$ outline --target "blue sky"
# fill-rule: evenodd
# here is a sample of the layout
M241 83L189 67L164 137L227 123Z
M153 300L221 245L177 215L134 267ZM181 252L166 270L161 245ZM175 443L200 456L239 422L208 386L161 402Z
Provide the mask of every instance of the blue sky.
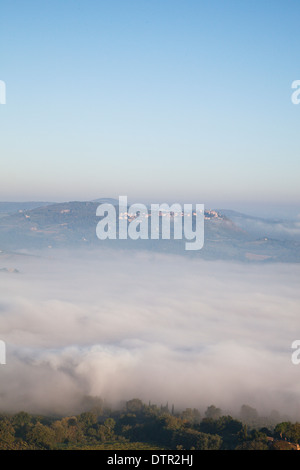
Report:
M300 200L300 162L299 147L300 107L291 103L292 82L300 78L300 5L299 1L257 0L246 1L230 0L62 0L2 0L0 6L0 79L7 83L7 105L0 105L0 200L81 200L126 195L135 202L150 201L196 202L215 207L243 208L288 206L297 208Z

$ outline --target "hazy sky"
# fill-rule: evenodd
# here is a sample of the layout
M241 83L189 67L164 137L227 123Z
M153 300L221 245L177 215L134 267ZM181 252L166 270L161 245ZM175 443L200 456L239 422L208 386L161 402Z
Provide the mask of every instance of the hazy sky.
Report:
M296 204L300 199L299 175L300 171L299 145L300 107L291 103L291 83L299 78L300 0L281 1L195 0L59 0L2 0L0 6L0 79L7 83L7 105L0 105L0 200L81 200L102 197L117 197L123 193L137 201L194 201L219 207L256 204Z

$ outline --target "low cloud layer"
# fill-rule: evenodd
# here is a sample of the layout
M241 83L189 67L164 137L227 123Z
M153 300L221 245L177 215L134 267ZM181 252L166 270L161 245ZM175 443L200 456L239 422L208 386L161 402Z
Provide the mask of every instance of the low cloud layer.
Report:
M269 219L262 219L244 216L237 216L231 213L229 217L233 220L236 225L251 234L258 237L269 237L277 240L292 241L298 241L300 236L300 215L298 215L292 219L279 220Z
M16 257L8 262L19 270L19 274L1 273L0 338L7 343L7 364L0 366L0 409L16 411L22 409L41 412L67 412L73 408L82 395L101 396L112 403L136 397L159 404L169 402L178 406L204 408L212 403L224 409L237 409L245 402L266 414L275 408L281 412L299 416L300 367L291 363L291 343L300 337L299 307L300 303L299 280L300 266L285 264L240 264L187 259L178 256L106 251L108 252L63 253L55 252L52 257Z

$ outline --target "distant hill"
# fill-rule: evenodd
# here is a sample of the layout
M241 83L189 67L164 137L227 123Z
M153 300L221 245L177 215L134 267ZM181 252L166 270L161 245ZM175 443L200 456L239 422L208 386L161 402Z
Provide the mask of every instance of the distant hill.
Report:
M99 204L102 204L107 203L111 204L115 206L119 204L119 203L118 199L110 198L100 198L98 199L93 200L90 202L95 202Z
M12 214L17 212L27 210L31 210L40 207L46 206L51 204L53 203L47 202L0 202L0 214Z
M289 262L300 262L300 245L296 230L294 238L293 231L281 226L278 222L257 218L250 218L246 215L233 213L226 211L205 211L205 237L204 246L201 250L188 252L184 248L185 240L110 240L100 241L96 235L96 227L99 221L96 212L99 203L107 202L118 204L117 200L106 198L84 202L76 201L52 204L44 203L27 203L38 205L29 209L20 209L0 219L0 251L14 251L59 248L75 249L84 247L95 248L100 250L108 248L133 250L140 249L149 250L157 252L180 254L193 257L200 257L211 260L236 260L248 262L268 262L272 261Z

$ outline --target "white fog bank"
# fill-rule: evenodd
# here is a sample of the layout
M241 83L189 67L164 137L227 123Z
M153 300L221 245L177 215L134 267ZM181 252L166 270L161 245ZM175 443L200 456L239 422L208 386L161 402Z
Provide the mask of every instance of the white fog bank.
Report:
M0 337L7 345L7 365L0 365L0 409L16 411L62 412L71 410L81 395L99 396L113 402L137 397L158 404L173 403L177 406L204 408L211 404L227 409L235 409L246 403L266 414L275 408L299 417L300 367L291 363L291 343L300 337L300 266L295 264L240 264L186 259L178 256L127 252L77 252L69 253L54 252L51 259L44 257L17 257L5 260L20 271L19 273L0 273Z

